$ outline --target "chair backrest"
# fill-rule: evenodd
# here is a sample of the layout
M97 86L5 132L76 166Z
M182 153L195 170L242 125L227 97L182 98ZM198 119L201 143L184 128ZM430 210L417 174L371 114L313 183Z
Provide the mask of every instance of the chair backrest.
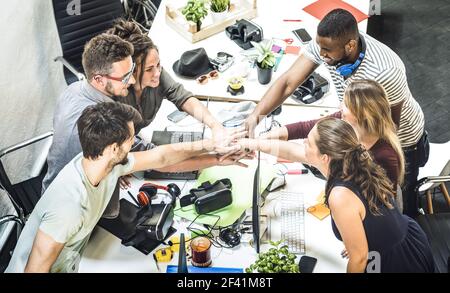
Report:
M41 196L42 182L47 170L46 160L46 156L51 143L50 137L54 136L52 131L4 149L0 150L0 179L1 187L3 187L10 197L15 208L20 217L30 214ZM30 177L18 183L11 183L11 178L6 170L2 161L2 158L9 154L36 143L45 139L48 139L44 152L41 152L43 159L38 171Z
M82 0L78 1L68 0L52 0L56 24L64 58L76 69L80 72L83 72L81 60L85 43L95 36L105 31L111 27L113 20L123 15L123 6L120 0ZM68 84L74 81L78 80L71 72L64 67L64 74ZM80 7L71 7L78 2L80 3Z
M450 141L442 144L430 143L430 151L429 158L425 166L419 169L419 174L418 179L431 176L437 176L450 175ZM438 184L427 183L421 186L419 190L421 192L437 186Z

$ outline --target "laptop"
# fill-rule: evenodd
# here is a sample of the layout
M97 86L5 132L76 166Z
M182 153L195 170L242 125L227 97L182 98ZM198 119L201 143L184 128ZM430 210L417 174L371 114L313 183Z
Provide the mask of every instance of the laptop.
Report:
M172 131L154 131L153 133L151 142L156 145L161 145L177 143L184 142L191 142L201 140L203 139L203 132L194 132ZM184 180L193 180L197 179L198 175L198 171L182 172L159 172L154 170L144 171L144 178L149 179L161 179Z

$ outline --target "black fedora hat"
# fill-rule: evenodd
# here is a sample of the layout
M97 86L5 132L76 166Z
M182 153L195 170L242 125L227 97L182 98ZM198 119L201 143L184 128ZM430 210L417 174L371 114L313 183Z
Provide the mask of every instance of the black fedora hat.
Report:
M200 48L188 51L187 51L182 54L179 60L176 61L173 65L173 70L176 74L186 78L196 78L201 75L205 74L213 70L214 70L213 64L211 63L209 58L204 48Z

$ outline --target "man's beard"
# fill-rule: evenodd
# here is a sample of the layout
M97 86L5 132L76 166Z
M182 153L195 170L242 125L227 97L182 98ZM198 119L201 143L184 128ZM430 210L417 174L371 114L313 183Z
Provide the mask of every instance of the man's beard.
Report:
M129 160L128 159L128 153L123 152L117 157L122 157L123 155L123 158L118 160L114 160L110 161L109 165L109 169L112 170L115 166L120 165L125 165L127 164Z
M113 98L113 100L117 100L117 97L124 97L128 95L128 90L127 88L123 88L117 96L114 92L114 89L111 82L109 81L108 81L105 88L105 92L108 93L109 96ZM125 94L123 96L122 93L124 90L125 92Z

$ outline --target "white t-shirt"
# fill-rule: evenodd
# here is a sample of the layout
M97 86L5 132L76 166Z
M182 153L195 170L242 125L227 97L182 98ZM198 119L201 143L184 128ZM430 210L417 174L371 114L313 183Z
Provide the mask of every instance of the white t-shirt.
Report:
M54 241L66 244L51 268L50 272L77 272L81 256L93 229L99 220L111 198L119 177L129 173L134 165L134 158L133 154L128 154L128 163L124 165L117 165L112 170L96 187L89 182L82 167L82 152L64 167L44 193L31 214L21 234L8 267L5 272L23 272L27 263L35 237L39 229L51 237Z

